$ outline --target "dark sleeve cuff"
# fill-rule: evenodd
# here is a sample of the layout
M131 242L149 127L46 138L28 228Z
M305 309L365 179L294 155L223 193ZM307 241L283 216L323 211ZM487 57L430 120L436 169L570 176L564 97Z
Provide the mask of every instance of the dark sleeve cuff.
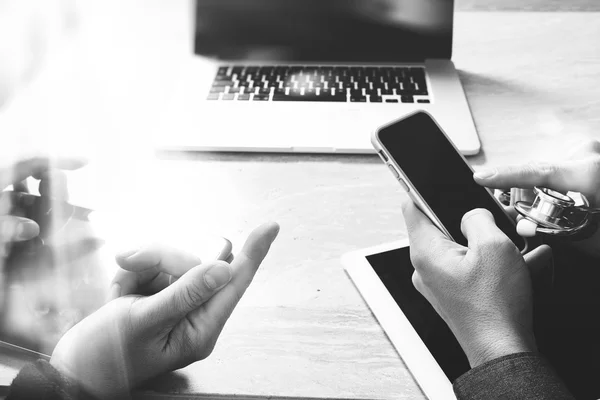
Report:
M12 383L6 400L93 400L94 398L83 391L75 384L68 380L63 376L45 360L39 360L34 363L29 364L22 369Z
M495 359L470 370L455 381L453 387L458 400L486 399L484 400L500 399L511 400L515 399L542 400L570 400L574 399L546 359L538 353L517 353Z

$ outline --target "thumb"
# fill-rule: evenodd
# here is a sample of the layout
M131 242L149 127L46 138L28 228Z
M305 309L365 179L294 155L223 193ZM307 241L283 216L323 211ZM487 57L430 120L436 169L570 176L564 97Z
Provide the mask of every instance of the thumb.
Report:
M25 218L8 215L0 216L0 244L3 243L13 242L30 240L38 236L40 231L38 224L32 220Z
M553 256L551 248L547 245L541 245L528 253L524 255L524 259L528 267L532 279L534 279L538 276L542 275L544 271L551 267L553 263Z
M508 239L504 233L496 226L494 218L490 211L486 209L475 209L466 213L461 220L461 230L468 242L470 248L475 246L479 243L497 241L495 240L504 238Z
M483 186L500 189L516 187L517 188L531 188L535 186L547 187L559 191L568 191L572 190L581 191L585 191L589 188L574 187L581 181L580 177L581 173L578 165L572 162L566 162L558 164L538 163L531 163L523 165L501 167L477 171L474 175L475 182Z
M230 281L232 277L231 266L227 263L220 260L196 266L187 272L171 285L154 295L147 298L143 303L141 314L146 318L151 315L151 323L168 324L174 325L188 314L201 306Z

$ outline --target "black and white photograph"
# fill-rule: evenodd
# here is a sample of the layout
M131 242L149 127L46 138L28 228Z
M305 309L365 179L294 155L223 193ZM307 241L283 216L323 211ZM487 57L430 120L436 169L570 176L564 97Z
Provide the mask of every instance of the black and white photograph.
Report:
M0 0L0 400L600 400L600 0Z

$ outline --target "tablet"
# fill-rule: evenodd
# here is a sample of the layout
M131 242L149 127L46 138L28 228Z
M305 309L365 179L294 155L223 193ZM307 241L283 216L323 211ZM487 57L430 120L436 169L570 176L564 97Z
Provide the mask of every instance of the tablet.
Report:
M342 261L348 274L363 297L402 359L425 394L431 400L446 400L455 398L451 382L470 369L467 358L445 322L441 319L430 304L412 285L412 276L414 269L410 261L408 239L400 241L356 251L343 255Z

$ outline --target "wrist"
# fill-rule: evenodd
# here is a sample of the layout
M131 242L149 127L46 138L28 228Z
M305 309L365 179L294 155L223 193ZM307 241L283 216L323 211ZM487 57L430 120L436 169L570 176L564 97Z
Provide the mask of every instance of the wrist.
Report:
M56 360L55 357L51 357L49 363L65 380L74 385L80 386L79 380L75 376L62 362Z
M495 332L492 334L486 334L476 337L467 344L462 346L468 359L472 369L497 358L517 353L528 352L537 352L537 345L533 333L527 332Z
M95 399L130 399L129 390L128 386L119 379L112 379L108 376L102 375L102 369L95 371L91 371L85 368L72 368L69 363L59 358L53 356L50 361L50 365L71 385L77 388Z

